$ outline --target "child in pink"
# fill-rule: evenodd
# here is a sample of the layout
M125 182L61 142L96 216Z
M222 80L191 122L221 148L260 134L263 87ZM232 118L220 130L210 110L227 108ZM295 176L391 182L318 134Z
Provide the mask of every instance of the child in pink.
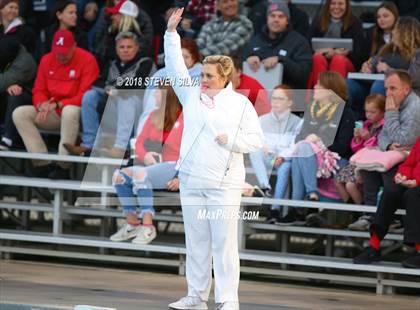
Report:
M362 128L354 128L354 136L351 142L351 146L353 153L355 153L365 147L376 147L378 144L378 137L384 123L385 103L385 97L378 94L372 94L365 99L365 109L366 121L364 121ZM335 177L335 181L337 189L343 201L347 202L351 199L355 204L362 204L363 198L360 188L361 183L355 172L355 166L350 164L340 170Z

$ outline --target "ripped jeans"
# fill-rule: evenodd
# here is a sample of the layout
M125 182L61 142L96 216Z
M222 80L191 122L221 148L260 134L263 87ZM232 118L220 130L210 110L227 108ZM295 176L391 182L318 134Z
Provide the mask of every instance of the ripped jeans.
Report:
M113 185L115 188L120 202L123 207L123 212L124 216L130 213L138 213L138 217L142 218L145 213L150 213L153 217L155 213L153 205L153 189L167 189L167 183L176 176L176 169L175 171L176 162L165 162L149 166L133 166L115 170L113 178Z

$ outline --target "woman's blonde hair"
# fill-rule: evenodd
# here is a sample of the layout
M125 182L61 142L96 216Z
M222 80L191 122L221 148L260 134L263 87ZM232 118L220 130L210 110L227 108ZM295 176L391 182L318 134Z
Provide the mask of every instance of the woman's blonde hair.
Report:
M137 34L137 35L141 35L142 34L140 28L140 27L135 17L124 15L122 13L118 29L117 29L112 25L110 26L109 31L112 32L133 32Z
M420 22L416 19L412 17L400 17L397 22L395 26L395 31L398 31L398 35L401 46L398 48L395 43L392 42L386 45L380 50L379 55L382 56L393 52L398 51L405 60L409 61L415 56L416 52L420 47Z
M212 56L207 56L203 61L203 65L208 64L212 64L217 65L217 70L220 76L228 81L227 82L227 83L231 82L233 77L234 64L232 59L228 56L222 55L210 55Z
M141 35L141 31L138 23L135 17L124 15L122 15L122 16L119 27L119 32L124 31L134 31L139 35Z

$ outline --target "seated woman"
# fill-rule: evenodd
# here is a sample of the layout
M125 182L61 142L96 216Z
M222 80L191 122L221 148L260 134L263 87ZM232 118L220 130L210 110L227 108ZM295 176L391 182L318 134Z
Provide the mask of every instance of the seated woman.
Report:
M347 96L347 90L344 78L335 72L327 71L320 74L314 91L313 102L308 106L301 131L296 139L298 142L292 156L292 199L318 201L319 197L317 179L322 177L328 179L334 174L337 167L342 167L346 165L351 154L350 142L353 136L354 120L353 114L346 104ZM286 216L279 220L279 224L288 225L304 220L306 210L292 208Z
M78 24L78 18L77 5L75 1L69 0L60 0L56 2L55 7L54 22L50 26L45 29L45 38L43 42L42 50L42 54L45 54L51 51L53 36L56 31L60 29L66 29L72 32L77 43L77 46L83 49L88 50L88 42L86 33L82 30Z
M272 196L269 180L269 176L273 168L276 168L277 179L273 198L280 199L284 198L289 181L291 166L291 161L290 156L293 150L293 145L302 125L302 119L291 113L291 107L293 103L293 91L288 85L278 85L273 89L271 100L271 112L260 117L259 120L265 136L265 148L250 154L251 163L254 170L260 187L263 191L265 196ZM270 210L270 216L268 221L275 223L280 216L280 205L273 205Z
M308 88L313 88L317 81L320 73L327 70L337 72L346 79L348 73L358 70L362 62L367 55L367 49L365 49L365 38L361 22L357 17L352 14L351 8L349 0L327 0L322 8L318 18L313 19L310 29L310 39L317 37L342 39L353 39L353 47L352 51L341 48L325 48L314 51L312 67L312 71L307 84Z
M156 229L153 225L153 217L155 212L153 206L153 189L159 189L166 188L170 190L177 190L179 184L175 168L179 155L183 126L183 120L181 116L182 107L171 86L160 86L161 92L157 92L161 98L157 100L159 107L149 117L136 142L136 156L144 165L137 165L116 170L113 177L113 184L115 188L126 218L127 223L109 238L113 241L122 241L134 238L131 242L139 244L149 244L156 236ZM162 148L159 153L156 147Z
M356 127L354 131L354 136L351 142L352 151L355 153L365 147L376 147L378 144L378 136L384 125L385 103L385 97L378 94L372 94L367 97L365 103L365 107L366 121L361 124L361 127ZM363 198L360 188L360 182L356 175L356 165L349 164L340 170L335 177L337 190L339 191L341 197L344 202L353 202L357 204L362 204Z
M411 17L401 17L396 24L394 29L392 39L390 43L383 46L376 56L363 64L361 71L363 73L385 73L389 71L398 69L403 70L408 70L411 62L415 57L417 51L420 47L420 40L419 31L420 25L419 21ZM349 103L353 111L359 115L363 115L363 105L365 98L368 94L377 93L385 95L384 80L379 80L372 83L358 80L349 79L347 83L349 91Z
M19 15L20 5L18 3L22 1L12 0L5 0L0 2L0 32L2 36L8 37L19 44L23 45L26 49L31 54L35 51L36 43L36 38L35 34L31 28L24 23L24 19Z

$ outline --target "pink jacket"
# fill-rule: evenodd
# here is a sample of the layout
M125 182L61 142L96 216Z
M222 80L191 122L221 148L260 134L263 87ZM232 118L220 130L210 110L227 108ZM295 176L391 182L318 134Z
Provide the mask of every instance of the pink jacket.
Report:
M351 142L351 146L353 153L355 153L361 149L365 147L374 147L378 146L378 138L380 131L381 131L384 124L384 120L383 118L380 122L380 128L373 136L366 140L361 140L357 142L355 137L354 136ZM363 129L369 130L370 126L372 125L372 121L365 121L363 124Z

